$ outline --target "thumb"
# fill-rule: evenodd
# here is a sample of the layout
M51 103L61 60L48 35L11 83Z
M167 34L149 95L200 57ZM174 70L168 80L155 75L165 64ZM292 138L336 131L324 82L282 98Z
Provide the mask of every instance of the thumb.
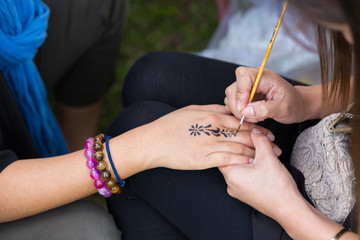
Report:
M276 159L276 155L275 155L273 146L267 136L262 133L259 129L255 128L254 128L251 133L251 138L253 142L255 149L255 158L258 159L266 159L270 156L275 157Z
M275 100L271 100L267 101L266 100L262 100L262 101L253 102L248 104L243 110L242 113L245 117L250 118L264 119L271 118L277 118L280 116L276 116L277 114L277 110L279 107L280 101Z

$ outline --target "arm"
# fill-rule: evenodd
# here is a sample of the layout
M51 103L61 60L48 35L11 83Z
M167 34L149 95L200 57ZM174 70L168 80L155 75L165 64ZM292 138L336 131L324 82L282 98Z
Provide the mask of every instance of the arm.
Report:
M339 101L330 102L329 106L325 107L322 101L322 85L315 85L313 86L295 86L294 88L299 92L302 97L302 102L303 102L301 111L303 114L302 118L306 120L309 119L321 119L324 117L333 113L345 111L341 106ZM353 103L354 99L354 94L351 90L348 100L347 104ZM354 89L354 77L351 77L350 82L350 89ZM334 98L337 99L336 95Z
M301 119L305 120L312 119L321 119L323 114L322 113L322 109L324 109L322 106L322 86L320 85L315 85L313 86L296 86L294 87L300 94L302 101L301 108L300 112L302 113Z
M73 153L57 157L16 161L3 170L0 175L0 215L0 222L10 221L28 216L60 206L93 194L97 189L93 186L94 181L90 178L89 174L90 170L85 165L86 161L83 149ZM126 178L141 170L144 166L136 164L140 161L135 158L141 154L132 156L126 150L129 144L128 140L130 136L124 134L110 141L110 149L113 149L114 155L118 156L117 163L117 168L122 177ZM104 151L104 158L108 166L110 166L107 156L106 151ZM108 167L109 171L113 174L112 169ZM132 161L123 161L128 158ZM120 148L114 145L124 146Z
M187 170L194 169L202 169L233 164L246 163L254 156L253 144L250 139L249 132L255 125L246 124L242 132L231 138L202 134L195 137L190 135L189 128L197 123L204 125L211 124L222 129L235 129L238 123L237 119L232 116L228 115L229 111L223 106L213 106L195 106L184 108L169 114L153 122L134 129L110 140L109 148L117 171L121 178L125 179L141 171L158 167L164 167ZM86 166L86 160L82 150L73 153L58 157L38 159L20 160L11 164L0 173L0 222L10 221L28 216L57 207L95 193L94 181L89 176L90 171ZM262 129L272 140L274 137L267 129ZM109 163L107 154L104 150L104 160ZM107 169L114 175L109 164Z
M318 119L335 112L339 112L343 110L338 104L331 104L325 109L322 100L322 85L306 86L293 86L284 79L272 71L266 69L263 74L262 78L256 92L253 102L248 104L249 95L258 71L257 68L238 67L236 71L236 82L229 86L226 90L226 94L225 103L237 118L241 118L242 115L246 116L246 121L255 122L261 121L267 118L272 118L281 123L292 123L301 122L310 119ZM354 97L350 96L349 101L351 102Z
M343 228L325 216L313 207L303 198L290 174L273 153L270 143L263 134L253 129L251 135L256 151L255 159L252 165L244 166L239 165L222 167L220 169L224 176L228 186L228 191L230 195L248 204L278 222L293 239L308 239L306 240L330 239ZM341 240L350 239L358 239L357 235L349 232L344 234Z
M308 240L317 239L330 239L336 235L343 227L325 216L303 199L301 195L296 197L295 197L293 201L289 202L285 208L282 212L273 217L286 231L293 239L310 239ZM346 232L341 238L341 240L345 240L358 239L357 235L351 232ZM291 218L287 217L289 216L294 216Z

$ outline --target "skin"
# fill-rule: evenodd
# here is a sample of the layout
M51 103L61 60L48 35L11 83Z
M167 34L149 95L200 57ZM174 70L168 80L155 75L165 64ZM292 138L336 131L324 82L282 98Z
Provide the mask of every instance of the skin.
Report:
M194 137L186 130L196 123L204 125L210 124L221 129L237 129L238 119L229 115L229 109L238 117L241 109L245 112L247 88L252 83L243 76L254 73L254 69L242 69L237 75L237 81L246 83L232 86L238 91L227 90L226 108L222 106L193 106L178 110L151 123L132 130L110 140L110 147L115 165L121 178L125 179L141 171L158 167L165 167L185 170L218 167L224 175L230 195L250 205L279 222L294 239L331 239L342 227L324 216L306 202L299 193L292 178L284 167L278 160L281 150L271 143L275 138L269 131L246 121L236 136L230 138L202 135ZM24 160L17 161L7 167L0 175L0 222L12 221L60 206L97 192L85 164L85 160L82 150L67 155L51 158ZM269 84L268 88L261 88L259 98L266 99L266 105L254 105L254 122L270 116L283 122L295 122L320 116L319 106L309 108L307 102L312 104L319 91L318 87L308 88L292 88L270 71L266 71ZM357 239L356 234L346 233L341 239ZM277 108L285 110L276 112L272 105L272 101L276 104L282 104ZM301 106L300 114L292 110L294 106ZM109 164L107 154L104 150L104 160ZM278 79L275 85L271 85L272 79ZM283 206L281 210L272 206ZM263 87L267 81L262 81ZM296 212L296 218L292 215ZM108 168L112 174L112 169Z
M239 118L244 115L246 120L250 122L258 122L268 118L272 118L282 123L294 123L301 122L308 119L314 119L321 118L332 113L342 111L335 104L331 110L330 108L325 112L321 102L321 85L308 86L306 87L298 86L294 87L277 74L270 70L265 69L255 96L253 102L248 104L249 95L258 71L258 68L238 67L235 72L237 81L230 85L225 91L226 97L224 101L226 106L232 111L235 116ZM344 37L350 44L354 43L353 37L349 26L345 24L321 23L324 26L343 33ZM351 95L349 102L352 102L353 97Z
M121 179L125 179L141 171L158 167L165 167L174 169L189 170L203 169L222 166L243 164L247 165L255 156L254 145L251 139L250 133L256 126L250 123L246 123L243 129L231 137L209 135L203 134L195 136L191 135L189 129L197 123L204 126L211 124L213 129L235 130L239 120L230 115L230 111L224 106L214 105L206 106L190 106L173 112L153 122L134 129L111 139L109 145L114 164ZM72 202L95 193L94 181L89 177L90 170L86 166L86 161L83 149L66 155L50 158L20 160L13 163L3 170L0 175L0 222L6 222L26 217ZM260 128L270 141L274 140L274 135L266 129ZM114 175L109 163L106 151L104 151L104 160L108 165L107 169ZM273 150L278 157L282 151L272 143Z
M332 239L343 227L325 216L307 202L299 192L293 179L287 170L274 154L270 143L264 135L258 129L253 129L250 135L256 150L254 162L248 165L237 165L220 167L228 186L228 194L244 202L277 221L293 239ZM321 104L321 85L302 87L294 87L277 74L269 70L265 71L257 91L256 97L252 103L248 103L250 91L258 69L241 67L236 70L236 82L229 86L226 90L225 104L238 119L242 115L246 116L245 120L251 122L257 122L270 117L282 123L295 123L309 119L320 118L330 113L341 111L335 106L324 113ZM327 24L326 26L342 32L349 43L354 43L349 26ZM351 232L346 232L341 238L342 240L351 239L358 239L357 235Z

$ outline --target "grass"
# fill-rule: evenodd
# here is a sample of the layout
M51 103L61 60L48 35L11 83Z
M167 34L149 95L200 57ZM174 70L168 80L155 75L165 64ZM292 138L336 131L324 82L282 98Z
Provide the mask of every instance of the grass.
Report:
M99 132L104 132L111 122L122 109L121 98L121 92L124 78L132 64L140 57L147 53L155 51L168 50L186 52L195 52L204 49L207 45L218 23L216 5L214 0L183 0L179 1L159 0L132 0L130 5L128 21L126 26L122 43L119 52L119 58L117 63L116 76L116 81L105 99L105 104L101 116Z

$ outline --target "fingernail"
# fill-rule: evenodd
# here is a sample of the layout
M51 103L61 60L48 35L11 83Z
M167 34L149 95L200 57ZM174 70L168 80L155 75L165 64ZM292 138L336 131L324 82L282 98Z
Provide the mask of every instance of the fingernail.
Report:
M242 110L242 114L249 117L253 117L255 114L254 115L254 111L253 107L248 107L250 106L246 107Z
M280 156L282 152L281 149L276 146L273 148L273 150L275 154L275 155Z
M249 159L249 164L252 164L254 161L254 159L252 158Z
M262 133L259 129L255 128L251 131L255 134L261 134Z
M242 105L240 100L237 100L236 103L236 107L238 112L240 112Z
M270 141L274 141L275 140L275 136L271 133L268 133L267 136Z

